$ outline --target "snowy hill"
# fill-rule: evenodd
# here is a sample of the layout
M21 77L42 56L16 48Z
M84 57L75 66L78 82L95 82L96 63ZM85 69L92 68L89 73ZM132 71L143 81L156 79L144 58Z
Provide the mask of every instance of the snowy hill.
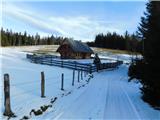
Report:
M0 87L2 91L0 96L1 106L1 114L4 110L3 78L3 74L7 73L10 75L11 93L11 108L17 117L12 119L20 120L23 116L27 116L31 119L43 119L41 120L48 119L153 119L157 120L160 119L160 111L155 110L141 100L141 96L139 88L141 85L133 82L127 83L127 73L128 65L121 65L119 69L109 70L105 70L98 73L93 73L94 78L91 78L89 82L87 81L90 75L83 75L83 79L78 84L77 79L77 71L75 77L75 86L71 86L72 80L72 75L73 71L69 69L52 66L43 65L31 63L26 59L26 52L22 51L28 51L36 50L36 47L25 47L25 50L22 46L22 48L1 48L1 52L0 56L1 62L1 72L0 76L1 78ZM45 87L46 85L45 94L46 98L41 98L40 87L41 84L40 79L40 72L44 70L45 76ZM48 105L51 104L52 106L45 111L42 115L37 116L29 114L32 109L38 109L44 105ZM64 73L64 91L61 91L60 87L61 85L61 74ZM125 58L126 60L131 58L126 55L122 55L121 59ZM51 101L57 96L57 100L52 104ZM6 119L8 118L1 115L0 118L2 119ZM101 56L104 57L109 57L107 56Z

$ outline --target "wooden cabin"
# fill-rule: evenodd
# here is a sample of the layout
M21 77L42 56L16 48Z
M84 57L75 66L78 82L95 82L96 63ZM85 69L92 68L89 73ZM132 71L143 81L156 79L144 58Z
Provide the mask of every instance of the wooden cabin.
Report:
M90 55L94 53L92 49L86 44L81 42L81 41L72 40L70 39L66 39L68 40L64 40L61 44L57 50L57 52L59 52L61 56L62 59L86 59L91 57L92 56Z

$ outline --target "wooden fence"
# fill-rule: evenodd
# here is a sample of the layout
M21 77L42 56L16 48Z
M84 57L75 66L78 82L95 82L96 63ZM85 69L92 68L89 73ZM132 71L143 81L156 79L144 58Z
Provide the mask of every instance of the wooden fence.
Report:
M124 61L118 61L110 63L103 63L99 65L98 64L98 68L96 65L87 63L86 64L84 63L79 63L75 61L71 61L57 60L56 61L55 56L49 55L35 55L27 54L26 56L31 62L39 64L43 64L52 66L56 66L72 69L76 70L85 71L90 73L95 72L99 70L111 68L115 68L124 63L122 62Z
M80 80L83 80L83 76L86 77L86 74L94 72L98 70L104 69L113 68L117 67L118 66L123 63L122 61L118 61L111 63L103 63L98 66L98 69L97 68L94 64L84 64L76 62L71 62L60 60L54 60L55 56L47 55L40 56L27 54L27 59L28 59L32 62L39 64L43 64L57 66L73 69L72 81L71 83L73 87L76 82L76 78L78 83L82 81ZM19 86L29 84L34 84L35 82L23 82L15 84L10 85L10 79L9 74L4 74L4 106L5 106L3 115L6 116L8 116L8 118L12 117L16 117L16 116L12 111L11 106L10 91L10 87L14 86ZM49 85L44 83L49 81L47 80L53 81L52 78L47 78L46 79L45 74L42 70L41 75L41 84L40 82L41 88L40 86L41 92L41 96L42 98L46 97L45 94L45 86ZM65 78L64 73L61 73L61 81L60 88L62 91L66 89L64 84ZM18 97L27 93L28 94L38 88L34 87L31 90L22 92L22 93L15 95L14 94L14 98ZM87 84L92 77L92 76L89 75L87 82ZM77 79L75 73L76 71L74 70L77 70L78 74L77 75ZM39 82L36 82L36 85L38 83L39 85ZM50 84L51 85L52 85L51 82L49 82Z
M49 85L53 85L53 78L55 79L59 79L59 80L55 82L54 81L54 85L56 83L58 86L58 82L61 83L59 88L60 89L63 91L67 89L65 86L65 74L63 73L61 73L61 78L55 77L52 77L46 78L44 71L42 71L40 75L41 75L40 83L40 85L38 81L23 82L19 83L13 84L10 85L10 78L8 73L4 74L4 87L3 85L4 89L4 110L3 114L4 116L8 116L8 119L12 117L16 117L15 113L12 112L11 105L10 92L13 92L11 91L10 91L10 87L20 86L24 85L28 85L37 83L41 86L40 88L41 92L40 96L42 97L40 98L44 98L48 96L45 96L45 91L48 86ZM89 74L84 71L79 71L78 69L77 74L78 72L77 77L76 79L75 69L74 71L73 69L72 82L68 82L71 83L73 87L75 83L76 85L76 81L75 81L77 78L77 83L81 82L79 81L84 81L83 78L84 77L86 77L86 74ZM23 96L25 94L31 93L36 90L37 90L37 87L33 87L32 89L28 91L24 91L14 95L15 96L11 98L15 99L13 98L18 98L19 96ZM85 80L88 84L90 77L91 76L88 76L87 80ZM19 119L22 120L26 120L24 119ZM62 80L60 81L59 81L60 79ZM2 87L1 85L0 87Z

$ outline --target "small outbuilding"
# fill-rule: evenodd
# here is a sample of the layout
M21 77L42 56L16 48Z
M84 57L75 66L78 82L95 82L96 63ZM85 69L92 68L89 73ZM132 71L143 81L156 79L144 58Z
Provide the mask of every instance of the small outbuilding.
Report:
M95 53L93 51L87 44L83 43L80 41L69 39L67 39L63 41L57 50L57 52L59 52L61 56L62 59L86 59L91 57L91 54Z

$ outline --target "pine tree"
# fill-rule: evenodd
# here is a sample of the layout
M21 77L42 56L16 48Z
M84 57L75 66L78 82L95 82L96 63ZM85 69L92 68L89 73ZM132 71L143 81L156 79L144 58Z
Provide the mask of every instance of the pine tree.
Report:
M36 32L35 39L35 45L40 45L40 35L37 33Z
M22 37L22 43L23 45L27 45L28 43L27 32L25 31Z
M2 27L1 30L1 45L4 46L8 46L9 44L7 40L7 35L6 35L4 30L3 29Z
M141 20L140 26L137 28L139 29L138 33L141 38L142 38L143 42L144 51L143 52L145 68L141 71L143 71L141 78L141 82L143 86L141 89L143 94L143 99L149 102L153 105L157 105L160 106L160 70L159 72L160 66L160 53L159 55L160 46L159 48L160 42L160 2L156 1L152 1L148 3L146 8L147 10L148 11L144 13L145 17L142 17Z
M125 42L125 46L126 50L131 51L132 51L131 48L131 44L129 44L130 42L130 38L131 38L128 32L129 31L126 31L124 36L125 40L124 38Z

